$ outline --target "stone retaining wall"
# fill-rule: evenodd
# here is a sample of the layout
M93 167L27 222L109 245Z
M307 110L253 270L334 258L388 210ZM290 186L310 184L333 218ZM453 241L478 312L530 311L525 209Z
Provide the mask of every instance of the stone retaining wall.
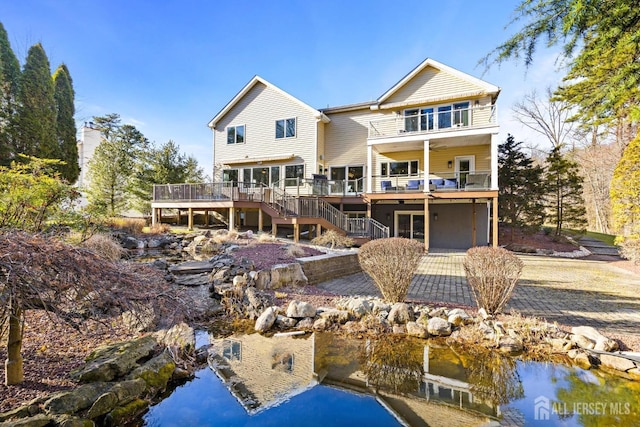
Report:
M362 271L357 256L357 252L350 251L343 253L332 253L296 259L301 265L305 275L307 276L310 285L315 285L330 280Z

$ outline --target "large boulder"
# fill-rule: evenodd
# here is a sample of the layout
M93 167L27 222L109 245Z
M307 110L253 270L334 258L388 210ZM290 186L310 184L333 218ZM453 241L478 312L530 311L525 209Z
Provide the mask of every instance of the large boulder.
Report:
M422 325L416 322L408 322L406 325L406 330L408 335L420 338L427 338L429 334L428 333L427 328Z
M612 369L620 371L625 371L636 368L635 363L627 358L618 356L611 354L599 354L600 361L602 366Z
M355 317L359 319L372 311L373 305L372 303L364 298L360 297L354 297L349 299L346 305L346 308L353 313Z
M614 340L611 339L599 333L595 328L588 326L581 326L577 327L572 327L571 333L575 335L580 335L585 337L594 342L594 350L610 352L618 349L618 343Z
M111 384L100 382L92 382L94 383L84 384L78 387L74 390L56 393L51 396L45 401L43 406L45 411L49 414L73 414L92 406L95 401L103 394L111 388Z
M303 286L308 285L308 279L304 273L300 264L296 263L290 264L281 264L273 266L270 273L271 277L269 285L269 289L277 289L281 287L290 285Z
M447 336L451 334L451 324L446 320L439 317L434 317L428 320L427 326L427 330L429 334L436 336Z
M465 310L458 308L450 310L447 314L448 322L456 326L460 326L464 324L469 324L473 322L473 319Z
M51 425L52 418L44 414L37 414L37 415L25 418L21 418L13 421L0 422L0 427L43 427Z
M110 381L128 373L133 369L138 366L138 361L147 358L152 355L157 344L155 340L152 336L146 336L130 341L116 343L98 348L88 356L86 365L71 373L72 378L82 382Z
M346 323L349 319L349 312L345 310L341 310L332 308L325 308L317 310L320 312L319 315L322 319L324 319L330 323L338 323L342 324Z
M316 313L316 308L309 303L302 301L292 300L289 304L287 309L286 316L292 318L296 318L315 317Z
M409 322L415 321L415 315L413 309L408 304L399 302L394 304L391 308L391 311L389 312L388 319L389 323L394 324L405 324Z
M168 351L164 351L159 355L151 359L139 367L135 369L128 375L128 379L133 380L140 378L146 383L146 388L152 395L165 390L168 382L172 375L175 368L175 363Z
M265 332L269 330L273 325L275 323L278 312L278 307L273 306L266 309L257 319L255 324L254 329L259 332Z
M155 333L155 335L157 342L166 346L177 347L184 350L195 349L195 333L192 327L183 322L175 325L167 330L161 330Z

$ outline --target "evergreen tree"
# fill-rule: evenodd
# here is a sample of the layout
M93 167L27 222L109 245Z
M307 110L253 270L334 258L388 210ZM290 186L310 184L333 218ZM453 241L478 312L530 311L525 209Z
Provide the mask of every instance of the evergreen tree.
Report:
M8 166L15 155L15 124L20 73L20 66L18 60L10 46L7 33L2 24L0 22L0 166Z
M75 111L74 102L74 91L71 78L68 69L64 63L58 67L53 76L55 91L56 113L56 123L58 143L60 148L61 158L64 163L61 167L60 174L67 182L72 183L76 181L80 172L78 161L78 154L76 136L77 131L74 118Z
M622 247L623 254L628 258L637 262L640 258L640 135L627 146L614 172L610 191L613 226L620 236L618 240Z
M54 95L54 86L48 59L42 45L38 43L30 48L26 60L20 80L19 103L17 120L18 134L16 149L18 153L50 159L58 159L62 158L56 135L56 105Z
M197 161L193 157L189 157L179 151L179 146L171 140L157 148L153 147L140 155L134 182L132 186L132 193L135 199L134 208L144 214L151 214L151 201L153 197L153 184L159 184L196 182L203 182L204 178L202 169L198 167Z
M555 147L550 153L546 159L547 167L545 182L547 190L547 198L550 217L555 226L555 234L559 236L564 226L568 225L574 228L583 229L586 224L586 211L582 197L582 185L583 179L579 174L579 169L578 164L567 158L561 152L560 147Z
M533 160L522 151L521 147L524 142L517 142L512 135L508 135L507 140L499 146L498 161L498 177L500 183L498 213L501 220L511 226L512 240L514 228L531 227L538 228L544 221L544 198L545 190L543 180L543 168L534 164Z
M103 137L88 165L89 186L88 197L90 207L95 213L113 216L120 214L131 207L131 192L135 176L136 160L148 147L148 142L144 135L131 125L121 125L119 115L111 114L107 116L94 118L94 122L102 132Z

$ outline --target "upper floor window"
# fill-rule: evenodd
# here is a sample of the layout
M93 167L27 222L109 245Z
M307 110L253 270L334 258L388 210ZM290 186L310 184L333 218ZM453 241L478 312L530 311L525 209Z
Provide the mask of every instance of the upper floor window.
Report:
M291 138L296 136L296 118L290 118L288 119L276 120L276 139Z
M427 131L436 128L441 129L450 128L454 126L468 126L470 114L470 103L467 101L427 108L415 108L404 110L404 132L410 132Z
M244 143L245 139L245 128L244 124L239 126L233 126L227 127L227 144L233 144Z

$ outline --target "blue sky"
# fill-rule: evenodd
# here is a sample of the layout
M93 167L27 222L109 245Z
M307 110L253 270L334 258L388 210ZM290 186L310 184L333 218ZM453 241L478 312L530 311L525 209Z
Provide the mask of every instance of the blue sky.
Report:
M7 31L13 49L22 64L30 46L38 42L43 44L53 69L62 62L66 63L72 76L76 93L76 118L79 125L97 115L119 113L125 123L133 124L151 140L159 144L173 139L188 154L195 156L208 174L212 169L212 135L206 124L253 76L257 74L315 108L355 103L376 99L424 59L429 57L501 87L499 114L503 140L509 132L531 143L537 143L534 133L526 131L511 118L511 106L525 94L557 82L555 54L544 48L539 49L533 68L526 70L522 64L510 63L492 67L487 73L477 64L480 59L515 31L517 27L507 27L519 0L481 1L458 0L413 2L328 0L269 1L245 0L214 1L198 0L165 1L113 0L0 0L0 20Z

